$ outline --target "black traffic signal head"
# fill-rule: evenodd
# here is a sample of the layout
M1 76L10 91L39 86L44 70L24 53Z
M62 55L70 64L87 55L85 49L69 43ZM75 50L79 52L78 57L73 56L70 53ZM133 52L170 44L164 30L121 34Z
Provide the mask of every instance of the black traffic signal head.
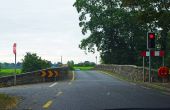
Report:
M147 35L147 48L150 49L152 48L153 50L155 47L155 45L156 33L152 32L149 32Z

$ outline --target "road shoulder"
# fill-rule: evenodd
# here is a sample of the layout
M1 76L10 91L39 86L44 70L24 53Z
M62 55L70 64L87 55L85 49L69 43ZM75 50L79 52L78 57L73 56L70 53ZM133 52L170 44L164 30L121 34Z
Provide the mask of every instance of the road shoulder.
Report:
M130 84L139 85L139 86L151 89L157 90L162 93L168 95L170 95L170 88L162 86L166 83L158 83L152 82L152 83L137 81L133 81L122 75L106 71L98 70L96 71L100 71L98 72L108 75L119 80L129 82Z
M18 102L18 98L13 96L10 96L6 94L0 94L0 109L9 110L7 109L12 109L16 107Z

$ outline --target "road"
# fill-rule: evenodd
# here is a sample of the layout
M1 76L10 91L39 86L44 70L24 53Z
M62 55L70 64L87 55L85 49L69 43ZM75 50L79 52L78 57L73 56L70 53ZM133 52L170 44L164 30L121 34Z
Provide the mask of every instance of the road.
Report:
M69 81L54 82L20 86L4 88L0 88L0 93L5 93L13 95L20 97L20 102L16 110L42 110L46 109L51 110L102 110L106 109L125 108L166 108L170 107L170 95L167 95L155 90L153 90L131 83L125 81L121 81L108 75L95 71L75 71L75 80Z

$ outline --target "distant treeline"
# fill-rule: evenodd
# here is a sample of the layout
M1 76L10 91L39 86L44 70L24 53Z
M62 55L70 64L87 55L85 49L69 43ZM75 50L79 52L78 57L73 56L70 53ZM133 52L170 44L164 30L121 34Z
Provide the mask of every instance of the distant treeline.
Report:
M14 63L10 63L4 62L5 63L0 63L0 68L4 69L8 69L15 68L15 64ZM19 62L16 64L16 68L21 69L22 68L22 64L23 63Z
M14 63L10 63L5 62L1 63L0 64L0 69L11 69L15 68L15 64ZM57 67L61 65L61 63L59 62L57 63L51 63L51 67ZM16 67L18 69L22 69L22 63L21 62L17 62Z
M74 66L93 66L97 65L93 62L85 61L86 62L77 63L79 64L74 64Z

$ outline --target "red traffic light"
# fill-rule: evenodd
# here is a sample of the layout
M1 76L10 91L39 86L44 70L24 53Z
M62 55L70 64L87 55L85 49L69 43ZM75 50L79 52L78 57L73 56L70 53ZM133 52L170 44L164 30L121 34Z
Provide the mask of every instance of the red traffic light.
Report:
M156 37L156 33L152 32L148 32L150 33L147 33L147 46L148 50L150 48L154 49L152 48L155 48L155 43Z
M149 33L149 37L150 39L154 39L155 38L155 34L153 33Z

